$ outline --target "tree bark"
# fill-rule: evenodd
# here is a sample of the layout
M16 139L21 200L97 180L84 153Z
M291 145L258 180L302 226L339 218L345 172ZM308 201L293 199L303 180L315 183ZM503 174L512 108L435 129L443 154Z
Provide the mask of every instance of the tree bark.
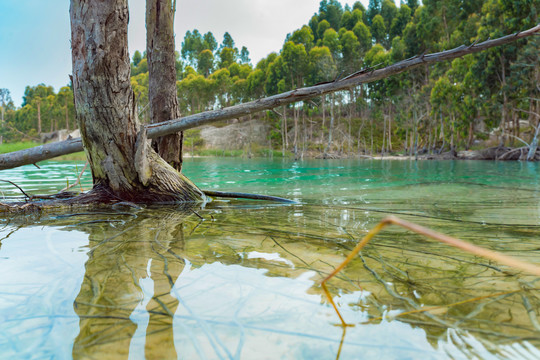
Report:
M449 60L485 50L489 48L506 44L528 36L534 35L540 31L540 24L530 29L514 34L468 46L463 45L454 49L432 54L419 55L380 69L365 69L339 80L299 89L218 110L209 111L167 121L162 123L147 125L148 135L151 139L219 121L235 118L264 110L268 110L299 101L303 101L323 96L326 94L382 79L421 66L426 66L432 63ZM83 150L81 139L73 139L62 142L53 143L7 154L0 154L0 170L24 165Z
M130 82L130 64L127 43L127 26L129 18L127 0L112 0L104 2L88 2L81 0L72 0L70 10L72 38L73 83L77 118L85 151L91 168L94 186L91 193L106 194L112 198L136 202L164 202L201 200L204 196L198 188L170 166L151 149L147 142L146 129L139 127L136 110L135 98Z
M176 83L175 51L174 34L174 10L171 0L146 0L146 9L147 49L147 56L149 75L149 95L151 123L158 123L180 117ZM183 131L153 139L152 146L162 158L174 168L180 172L182 165L182 153Z

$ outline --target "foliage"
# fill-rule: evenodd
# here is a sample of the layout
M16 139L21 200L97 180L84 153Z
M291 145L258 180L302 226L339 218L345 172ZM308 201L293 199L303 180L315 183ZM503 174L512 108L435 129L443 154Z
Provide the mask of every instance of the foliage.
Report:
M226 32L220 45L210 31L203 35L196 29L186 32L177 56L177 88L182 115L220 108L298 88L332 80L370 66L383 66L426 52L432 52L497 37L538 24L538 1L464 0L407 0L396 6L393 0L370 0L367 9L358 1L344 8L338 0L323 0L308 22L290 33L279 50L251 65L248 50L244 45L239 51L231 34ZM332 130L329 126L330 112L334 111L336 123L332 140L339 151L378 151L385 140L398 145L410 143L411 132L418 131L418 145L430 151L443 147L451 141L458 147L468 147L474 139L486 139L493 128L506 127L517 119L528 120L532 127L538 121L533 113L540 112L538 87L539 61L539 38L533 37L506 46L431 67L425 67L315 101L283 109L289 120L263 113L257 116L271 123L274 132L273 145L280 147L285 143L290 144L296 128L297 136L312 143L304 147L323 148ZM0 131L5 140L22 138L21 133L31 136L38 136L38 112L42 132L75 126L72 88L68 85L57 92L50 86L40 85L26 88L22 108L16 108L7 96L1 103L5 126ZM131 81L137 101L139 117L144 123L148 118L148 67L145 53L137 51L132 56ZM514 136L519 136L519 130L514 130Z

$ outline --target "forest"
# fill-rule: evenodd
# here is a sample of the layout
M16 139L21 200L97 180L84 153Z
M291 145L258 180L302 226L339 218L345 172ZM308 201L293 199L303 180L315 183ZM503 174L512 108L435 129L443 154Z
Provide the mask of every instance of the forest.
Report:
M252 120L264 126L266 144L254 144L248 151L255 151L257 146L277 150L283 155L292 154L296 157L324 154L337 157L365 154L420 153L441 153L458 150L486 148L492 146L522 146L536 141L540 110L540 68L538 35L505 46L420 68L388 78L297 104L239 119L240 123ZM360 2L344 7L336 0L323 0L308 22L289 34L278 52L272 52L253 66L246 47L237 48L231 35L226 32L220 45L211 32L204 34L195 29L186 33L176 57L178 99L182 116L225 107L303 87L339 79L362 69L376 69L419 55L467 45L530 28L538 23L539 2L535 0L448 0L402 1L399 7L391 0L370 0L367 10ZM15 106L6 88L1 90L2 124L0 135L4 141L40 140L40 134L61 129L76 129L72 86L68 84L57 92L50 86L40 84L26 87L21 108ZM131 65L131 83L136 95L139 117L143 123L149 123L147 54L135 50ZM205 147L198 128L186 132L185 145L189 150Z

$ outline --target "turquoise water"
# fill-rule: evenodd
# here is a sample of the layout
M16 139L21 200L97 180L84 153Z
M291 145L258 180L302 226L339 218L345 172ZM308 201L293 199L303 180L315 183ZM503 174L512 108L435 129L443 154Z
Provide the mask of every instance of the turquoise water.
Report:
M320 288L320 280L338 266L363 235L389 213L435 230L540 265L540 170L538 164L511 162L435 162L351 160L313 160L301 162L213 158L187 159L183 171L203 189L259 193L296 199L300 204L286 205L257 201L217 200L195 209L177 206L137 208L125 207L66 214L51 213L3 217L0 227L0 359L139 358L224 359L470 359L540 358L540 292L538 279L392 226L383 231L328 286L346 322L355 325L344 330ZM39 169L29 166L1 172L0 179L14 181L28 194L53 193L74 182L83 164L49 162ZM21 192L10 183L0 183L0 190L7 201ZM86 172L81 185L87 189L92 182Z

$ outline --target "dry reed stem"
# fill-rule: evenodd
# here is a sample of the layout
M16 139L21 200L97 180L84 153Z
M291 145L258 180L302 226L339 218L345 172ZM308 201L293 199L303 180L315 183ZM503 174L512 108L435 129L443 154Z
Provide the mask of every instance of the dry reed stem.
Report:
M345 322L332 298L332 297L325 283L342 270L349 262L353 260L356 256L367 243L386 226L392 224L397 225L417 233L457 248L469 253L486 258L513 268L518 269L533 275L540 276L540 266L534 265L500 253L477 246L456 238L434 231L411 222L406 221L394 216L388 216L371 229L356 246L341 264L324 279L320 282L327 298L336 312L340 320L343 327L349 326L353 326Z

